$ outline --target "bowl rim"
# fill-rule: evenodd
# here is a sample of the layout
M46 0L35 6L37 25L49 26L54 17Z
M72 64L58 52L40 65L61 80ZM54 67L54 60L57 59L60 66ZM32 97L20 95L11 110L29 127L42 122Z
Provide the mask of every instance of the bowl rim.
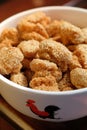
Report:
M20 14L20 18L24 14L24 15L27 15L28 13L30 14L30 13L37 12L37 11L43 11L43 10L46 11L46 10L67 10L67 11L71 10L71 11L77 11L78 12L79 11L79 12L84 12L84 13L87 13L87 10L85 8L81 8L81 7L73 7L73 6L67 6L65 5L65 6L56 6L54 5L54 6L43 6L43 7L36 7L36 8L32 8L32 9L25 10L12 15L13 15L0 22L0 26L6 22L9 21L12 19L14 20L16 16L16 18L18 18ZM45 9L45 10L44 10Z
M11 86L12 87L13 87L22 91L29 92L36 94L50 95L73 95L82 93L87 92L87 88L83 88L75 90L59 91L52 91L38 90L34 89L22 86L14 82L13 82L2 75L0 73L0 80L8 85L7 87Z
M83 88L75 90L60 91L52 91L38 90L22 86L11 81L4 76L0 74L0 80L8 85L9 85L20 90L22 90L28 92L35 93L36 94L51 95L73 95L83 93L87 91L87 88ZM15 14L7 18L3 21L0 23L0 26L6 23L7 22L9 22L12 18L13 20L18 18L20 15L20 18L23 14L26 15L29 13L32 13L38 11L43 11L44 9L47 10L57 10L55 9L60 10L69 10L82 12L87 13L87 10L79 7L75 7L65 6L44 6L46 7L32 8L34 9L25 10L21 12Z

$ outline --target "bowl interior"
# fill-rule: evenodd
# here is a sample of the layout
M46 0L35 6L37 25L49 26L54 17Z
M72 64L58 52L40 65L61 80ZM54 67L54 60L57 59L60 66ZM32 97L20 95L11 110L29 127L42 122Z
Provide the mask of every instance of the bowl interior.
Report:
M66 20L78 26L82 27L86 27L87 25L87 10L79 8L72 7L62 6L52 6L48 7L45 7L33 9L25 11L24 11L13 16L7 19L0 24L0 32L1 34L2 30L8 27L16 27L17 23L19 22L21 18L29 14L33 13L37 11L42 11L44 12L53 19L61 19ZM28 88L22 87L19 86L21 85L18 85L10 81L9 81L2 76L0 76L0 80L1 80L7 84L11 84L9 85L16 87L20 89L22 89L26 91L38 92L37 90L33 90ZM68 92L68 94L72 93L80 92L85 91L87 91L87 89L85 88L83 89L81 89L72 91L62 92L61 93L62 94L67 94L67 93ZM43 92L44 93L48 93L52 94L50 93L54 94L55 92L45 92L47 91ZM58 93L57 91L57 94L60 93L59 91ZM40 93L42 92L40 91L39 91Z

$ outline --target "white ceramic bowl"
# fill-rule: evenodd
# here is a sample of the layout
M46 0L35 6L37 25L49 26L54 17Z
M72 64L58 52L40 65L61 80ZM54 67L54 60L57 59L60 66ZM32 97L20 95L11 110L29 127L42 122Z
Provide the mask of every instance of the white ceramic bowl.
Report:
M7 79L1 75L0 76L0 92L1 94L4 98L11 106L25 115L41 120L48 121L58 122L71 120L86 116L87 114L87 88L85 88L77 90L60 92L51 92L34 90L29 88L23 87L12 82ZM44 7L36 9L34 9L22 12L11 17L4 21L0 24L0 32L5 28L7 27L16 26L16 25L20 19L21 18L26 15L33 13L37 11L43 11L54 19L64 19L82 27L83 27L87 26L87 10L79 8L70 7L58 6L55 6L51 7ZM49 116L47 115L49 112Z

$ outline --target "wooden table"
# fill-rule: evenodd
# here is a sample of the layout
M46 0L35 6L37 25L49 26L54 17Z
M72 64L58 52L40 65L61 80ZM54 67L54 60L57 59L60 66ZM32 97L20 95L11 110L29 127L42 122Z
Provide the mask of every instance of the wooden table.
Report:
M39 121L23 115L15 110L0 96L0 130L49 130L47 129L52 130L87 130L87 117L82 118L77 120L61 123L54 123ZM58 5L64 5L62 4L78 6L80 7L87 8L87 0L80 1L80 0L78 4L73 2L78 1L78 0L72 0L74 1L72 2L69 0L0 0L0 22L12 15L19 12L29 9L43 6Z

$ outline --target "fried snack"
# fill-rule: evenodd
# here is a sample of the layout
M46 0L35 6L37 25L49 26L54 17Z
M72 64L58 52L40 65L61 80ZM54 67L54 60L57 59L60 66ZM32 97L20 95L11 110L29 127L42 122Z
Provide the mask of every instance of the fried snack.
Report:
M10 80L22 86L28 87L28 82L26 76L25 77L24 73L20 72L16 74L11 74Z
M78 57L76 55L72 55L72 60L70 62L69 67L70 71L73 69L78 68L82 68L82 66L79 61Z
M53 76L54 76L57 81L59 81L62 77L62 73L60 69L58 68L56 64L47 60L37 59L33 59L30 64L30 66L31 70L35 72L35 75L34 73L33 78L40 77Z
M44 23L45 25L50 23L51 19L51 18L47 16L44 12L39 12L41 11L37 12L36 12L27 16L25 16L22 20L23 22L23 20L28 22L35 23L35 24L38 23Z
M86 42L87 44L86 39L87 39L84 35L83 31L81 30L82 29L66 21L62 20L60 20L59 28L59 32L61 37L61 40L64 45L75 44L81 44Z
M76 47L76 51L75 49L74 54L78 57L79 61L81 64L83 68L87 69L87 44L80 44Z
M69 72L66 72L63 76L63 77L58 83L59 90L62 91L72 90L76 88L72 85L72 84L70 80L70 76Z
M50 91L59 91L58 86L58 85L55 78L52 76L47 76L45 77L38 77L34 78L30 81L29 86L33 89L41 90Z
M29 33L33 31L36 26L35 24L25 20L23 20L19 22L17 26L17 28L20 34L21 37L23 35L21 34L28 33Z
M43 37L48 38L49 38L49 36L45 28L42 24L38 23L37 23L35 28L34 31L42 35Z
M33 39L38 40L40 41L49 37L46 30L43 26L44 25L42 25L39 23L35 24L31 23L29 23L23 22L25 23L20 23L22 24L18 26L18 29L20 33L20 39L27 40ZM24 24L25 24L25 25L24 26Z
M54 37L59 34L59 24L60 24L58 20L54 20L49 24L48 25L46 28L47 31L49 35L49 37Z
M59 21L57 20L53 20L46 28L47 32L49 36L49 38L53 39L53 40L61 42L59 41L61 41L61 37L59 31Z
M34 75L33 74L33 78L38 77L52 76L55 77L55 78L57 82L62 79L62 73L60 69L56 70L48 70L36 71Z
M24 57L22 53L19 48L13 47L4 47L0 49L0 74L7 75L12 74L10 73L15 73L19 72L22 67L21 61L22 61Z
M35 12L37 13L30 14L26 16L20 20L16 27L4 29L1 34L0 37L0 74L4 75L7 78L11 80L16 83L21 84L19 85L24 86L39 90L52 91L61 91L72 90L87 87L87 27L83 28L81 28L67 21L62 20L52 19L43 12Z
M70 73L70 79L72 84L78 89L87 87L87 69L80 68L77 68L73 69Z
M30 63L30 67L32 71L36 72L37 71L47 70L51 71L54 70L58 70L58 68L56 64L47 60L37 59L33 59Z
M26 58L33 58L36 54L39 49L39 42L35 40L29 40L27 41L23 41L18 45L18 49L19 47L20 49L23 53Z
M10 44L16 46L19 42L19 36L18 32L16 28L6 28L8 29L4 29L1 34L0 38L0 42L5 42L3 43Z
M44 37L40 34L36 32L32 32L30 33L23 33L22 35L22 39L25 40L36 40L40 42L41 41L45 40L47 38Z
M64 45L59 42L57 42L51 39L47 39L47 40L42 41L40 45L40 49L38 53L40 57L40 58L45 59L51 61L55 63L60 67L63 72L67 70L68 69L68 65L72 59L72 52L69 51Z
M36 12L36 13L29 15L25 17L18 23L17 27L20 34L20 38L26 40L34 39L37 40L36 36L37 36L39 40L43 40L43 37L44 39L49 37L47 32L45 28L46 25L49 24L50 20L51 22L50 17L46 16L46 14L42 12Z
M4 47L11 47L12 46L9 39L4 39L4 40L0 42L0 49Z

